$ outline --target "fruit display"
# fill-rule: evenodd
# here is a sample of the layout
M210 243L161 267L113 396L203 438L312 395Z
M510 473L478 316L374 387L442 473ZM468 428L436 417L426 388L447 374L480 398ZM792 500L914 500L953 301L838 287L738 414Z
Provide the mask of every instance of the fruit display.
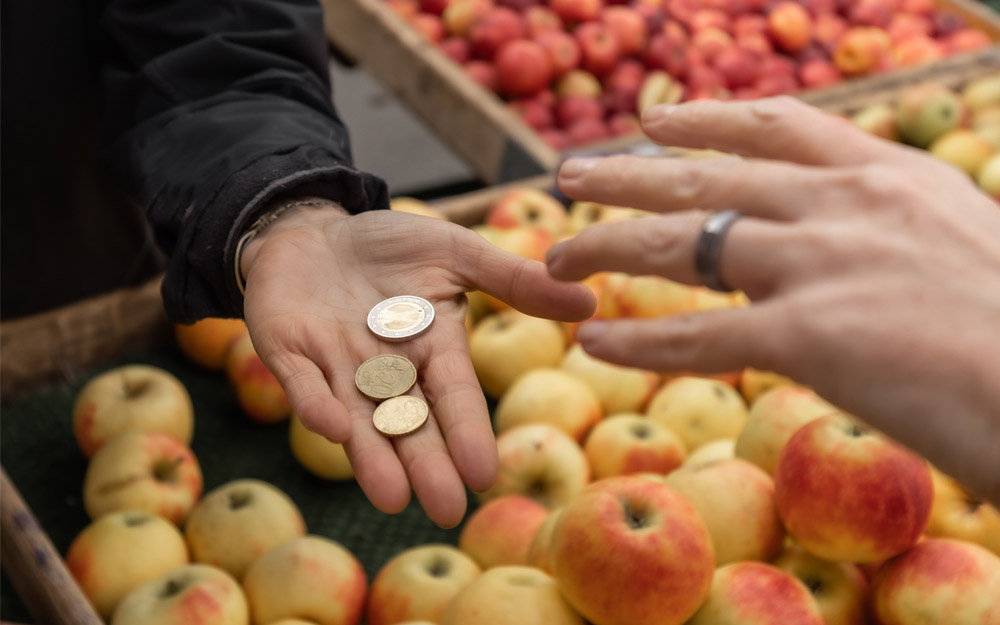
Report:
M385 0L385 4L463 69L469 78L503 98L508 108L556 150L637 132L641 112L650 105L700 99L751 99L826 87L847 79L933 63L949 56L985 49L991 45L991 36L929 0Z

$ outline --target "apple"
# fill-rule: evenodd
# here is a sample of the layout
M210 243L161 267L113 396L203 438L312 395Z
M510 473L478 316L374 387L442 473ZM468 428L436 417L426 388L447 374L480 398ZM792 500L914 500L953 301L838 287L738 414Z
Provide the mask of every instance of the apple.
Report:
M887 30L894 14L893 2L888 2L885 0L860 0L852 4L847 14L848 20L851 24L862 26L871 26Z
M962 128L949 131L940 136L931 143L928 150L932 155L954 166L972 176L976 175L980 169L996 151L991 143L972 130Z
M945 53L940 44L932 38L921 35L915 35L904 38L892 46L892 58L896 67L914 67L937 62L945 57Z
M689 618L707 596L712 580L714 561L710 536L697 511L678 494L662 483L636 476L603 479L592 484L564 508L553 530L551 541L551 561L553 574L563 595L578 612L595 625L679 625Z
M688 44L688 38L686 33L681 37L673 37L665 32L660 32L652 35L648 44L641 56L644 63L651 70L662 70L675 77L681 77L687 71L687 63L686 52Z
M651 107L658 105L679 103L684 97L684 86L665 71L659 70L654 70L647 75L637 97L637 111L641 114Z
M555 237L561 236L568 228L569 217L565 207L551 195L545 191L524 187L518 187L505 192L490 208L484 220L487 225L501 228L524 227L540 227L546 229Z
M897 101L897 111L898 127L903 140L912 145L925 148L949 131L958 128L964 116L964 108L960 97L944 85L932 83L923 83L902 89Z
M620 317L641 318L654 318L695 311L695 291L692 287L657 276L633 276L619 272L606 272L601 274L597 314L599 318L616 318Z
M555 368L536 368L518 377L500 399L494 414L494 423L496 431L501 434L517 426L533 423L545 423L558 427L580 443L595 423L604 415L597 396L582 379L568 372Z
M646 77L647 71L641 62L633 59L626 59L619 63L612 72L605 77L603 101L608 114L613 116L622 113L634 114L637 110L636 106L639 94Z
M764 393L751 405L745 425L736 440L735 455L755 464L770 475L774 475L780 452L790 438L803 425L819 417L839 412L836 408L821 398L811 389L795 386L778 386Z
M866 625L865 608L869 585L867 579L858 566L848 563L824 560L810 554L796 544L788 544L782 553L774 562L774 566L798 578L809 590L815 599L826 625Z
M732 33L733 24L729 14L718 9L706 8L699 9L692 15L689 26L692 32L696 32L702 30L710 28L716 28L728 33Z
M871 594L872 614L882 623L947 623L975 625L992 625L1000 621L1000 557L975 544L957 540L936 538L922 541L904 553L886 562L879 570L872 583Z
M736 16L733 20L732 25L732 33L737 37L753 34L766 34L768 30L768 18L762 15L751 13Z
M188 564L188 552L182 536L176 527L164 519L145 512L119 511L102 516L90 524L74 538L66 555L66 565L77 584L102 618L108 621L120 600L134 588L169 571Z
M553 76L552 66L548 51L539 43L529 40L515 40L502 45L496 54L495 63L500 90L502 94L514 97L524 97L536 94L547 87Z
M519 426L506 431L497 438L498 462L498 475L492 487L478 496L480 502L485 502L509 495L522 495L532 499L549 509L559 508L579 493L590 482L591 470L588 459L580 445L561 430L551 425L538 423Z
M408 20L409 24L426 39L433 43L439 43L444 40L446 33L444 24L440 16L428 13L418 13Z
M419 0L420 8L422 12L440 16L453 1L454 0Z
M246 326L242 319L214 318L204 318L192 324L174 324L175 336L179 348L186 357L196 364L210 371L223 371L226 353L233 340L242 333Z
M1000 106L1000 75L991 74L971 81L961 89L961 99L966 109L974 113L991 107Z
M932 36L933 30L931 22L929 18L923 15L908 13L896 13L892 15L889 25L886 30L891 40L895 44L902 40L915 35Z
M576 39L567 33L560 30L545 30L535 35L536 42L545 49L550 62L552 73L552 78L557 79L561 78L570 72L577 69L580 65L582 53Z
M379 571L372 583L367 602L366 625L390 625L420 619L435 623L439 622L444 611L456 594L475 580L482 572L479 566L467 555L451 545L439 544L428 544L406 549L389 560Z
M582 55L581 66L586 70L599 77L610 73L622 57L621 45L614 31L604 23L598 22L585 22L577 27L573 33L580 45Z
M526 258L543 261L548 250L554 243L555 239L546 229L539 227L526 227L500 228L484 225L479 225L471 228L485 238L491 244L513 254Z
M812 37L812 20L809 14L800 4L787 0L782 0L773 6L767 15L768 23L768 32L775 44L781 49L790 53L797 53L808 45Z
M580 69L573 69L558 79L555 85L555 93L557 97L557 103L574 98L581 98L594 101L598 108L595 117L599 118L604 113L599 107L598 97L604 92L600 81L593 73ZM559 125L564 126L565 122Z
M776 373L749 368L745 368L740 376L738 387L746 402L752 405L761 394L777 386L792 385L798 385L795 381L785 376L780 375Z
M454 37L466 38L469 34L474 23L494 6L492 0L453 0L444 10L442 18L446 31Z
M118 510L132 510L159 515L178 525L182 523L201 494L202 484L201 470L192 452L182 443L167 435L154 432L125 432L109 440L91 459L84 478L83 498L88 515L93 519Z
M775 479L778 512L789 534L807 551L825 559L861 563L875 562L899 554L914 545L924 532L929 520L933 495L932 482L927 462L893 441L842 415L827 415L805 424L787 442L779 457Z
M442 52L456 63L462 65L469 61L471 57L471 49L467 40L460 37L456 37L452 36L445 39L441 42L439 47Z
M664 426L640 414L620 413L605 418L596 425L586 439L584 449L595 479L645 472L668 474L682 464L686 453L684 445L678 436Z
M724 438L734 438L739 435L747 419L747 408L741 396L730 386L718 380L688 376L681 376L670 381L654 395L648 406L646 413L649 418L669 428L677 434L690 452L711 441Z
M860 128L875 136L891 141L900 141L895 108L884 102L869 105L851 115L851 120Z
M499 88L496 70L492 63L484 61L473 60L463 65L463 69L470 79L490 91L497 91Z
M562 32L562 21L556 13L546 6L538 5L534 5L529 7L524 11L523 16L527 23L530 36L537 39L542 32Z
M573 344L565 353L562 359L561 368L579 377L594 391L600 402L605 414L632 412L642 412L659 385L660 379L658 374L651 371L608 363L588 354L579 344Z
M719 568L715 573L708 598L686 625L774 625L794 623L798 625L824 625L824 621L817 604L807 588L795 577L771 565L759 562L737 562Z
M476 325L469 338L469 348L470 358L481 385L487 394L495 398L501 398L518 378L534 369L558 366L566 349L563 331L558 323L547 319L532 317L512 309L487 316Z
M774 483L770 476L754 465L736 458L707 464L687 465L665 476L665 483L683 496L699 512L711 535L717 566L744 560L771 561L781 552L785 533L775 509Z
M469 39L473 55L484 60L493 60L499 50L507 43L528 37L527 27L522 17L516 11L503 7L492 7L479 16L472 24L469 31Z
M539 569L523 566L500 566L486 571L458 593L442 615L439 625L585 625L583 620L569 605L561 595L555 581L547 574Z
M569 211L569 230L573 233L577 233L590 226L599 223L606 223L633 218L646 217L654 214L648 212L630 208L613 206L592 202L576 201L571 204ZM593 289L594 280L584 281ZM594 275L599 278L599 273Z
M552 536L555 526L559 519L563 508L552 509L532 539L527 556L527 564L542 570L551 575L552 571L551 560L551 548Z
M443 220L448 220L447 216L431 205L417 199L408 197L398 196L392 198L390 202L390 209L394 211L430 217Z
M722 50L714 57L713 66L723 77L726 87L733 90L754 85L758 78L758 71L759 55L738 47L730 47Z
M648 26L643 16L632 8L624 6L610 6L603 9L600 16L600 20L614 35L618 43L621 55L627 57L641 53L647 43L649 36Z
M548 4L551 10L559 16L559 18L565 22L585 22L596 19L599 17L604 4L603 0L549 0Z
M603 121L599 119L581 119L570 124L565 130L568 141L571 146L579 146L589 144L609 138L611 135L610 127Z
M110 625L175 625L181 623L188 625L249 625L247 602L237 582L222 570L206 565L193 564L177 568L134 589L120 601Z
M867 26L857 26L848 29L840 38L833 53L834 63L844 76L857 76L874 73L882 69L890 59L891 42L886 31L880 28Z
M620 112L614 114L608 121L608 128L613 136L625 136L640 135L642 132L642 127L640 119L636 114L627 112Z
M323 436L308 430L297 415L293 414L290 420L289 442L293 455L302 467L314 475L323 479L334 481L350 480L354 478L353 470L343 445L330 441Z
M283 389L276 378L261 360L252 343L249 333L244 333L233 342L227 355L225 369L230 385L235 392L237 400L244 413L252 420L264 424L281 422L289 418L292 408Z
M948 54L968 54L988 49L994 45L994 43L990 36L983 31L975 28L963 28L947 37L943 43L944 48Z
M539 132L545 131L554 127L554 116L553 107L546 104L537 97L517 99L508 102L508 108L512 111L527 125Z
M842 79L840 72L834 64L826 60L816 59L807 62L800 66L798 74L799 80L804 88L817 88L824 87L840 83Z
M926 532L930 536L959 539L978 544L1000 556L1000 510L967 492L959 483L932 467L932 477L934 488L934 497L930 519Z
M818 14L814 19L813 36L815 41L824 47L827 51L832 53L836 48L839 41L842 36L849 28L848 22L836 14L828 13Z
M90 380L78 393L73 408L73 422L74 432L79 448L89 459L108 440L119 433L147 431L167 434L187 445L192 437L194 411L190 396L182 383L170 373L160 368L146 365L124 365L110 370Z
M268 483L253 479L240 479L223 484L207 494L193 509L185 524L185 536L194 561L215 566L226 571L240 581L252 563L259 557L274 547L305 534L305 523L296 505L285 493Z
M976 181L982 190L995 199L1000 199L1000 154L991 157L983 164L976 176ZM996 144L1000 150L1000 140Z
M362 617L367 589L367 582L364 571L356 557L338 543L326 538L312 535L292 540L270 550L254 562L244 577L243 586L254 623L266 623L288 617L298 617L314 621L319 625L357 625Z
M416 0L385 0L385 3L392 12L407 21L414 16L420 11L419 2Z
M550 512L547 508L533 499L519 495L505 495L487 502L478 508L467 518L459 536L458 547L485 570L498 566L527 564L528 551L535 534Z
M712 63L717 55L724 50L731 48L735 46L735 42L730 34L725 30L715 27L708 27L693 33L691 39L691 45L692 49L700 54L706 62ZM688 79L690 82L691 76L691 69L689 69ZM692 86L693 91L696 88Z
M719 439L704 445L686 457L682 466L695 466L705 464L709 464L724 460L730 459L735 457L735 445L736 441L733 439Z

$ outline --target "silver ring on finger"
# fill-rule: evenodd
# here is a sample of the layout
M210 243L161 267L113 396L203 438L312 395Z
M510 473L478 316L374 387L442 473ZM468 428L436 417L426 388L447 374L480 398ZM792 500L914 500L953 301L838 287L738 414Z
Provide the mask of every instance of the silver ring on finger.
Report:
M726 235L734 222L744 215L736 210L726 210L709 215L702 227L695 248L695 267L700 280L704 286L715 291L730 292L735 290L725 281L720 272L720 260Z

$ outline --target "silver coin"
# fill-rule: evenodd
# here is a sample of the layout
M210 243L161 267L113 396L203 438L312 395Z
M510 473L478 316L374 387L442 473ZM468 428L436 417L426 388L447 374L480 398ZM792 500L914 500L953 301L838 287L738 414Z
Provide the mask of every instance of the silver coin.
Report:
M420 335L428 329L434 320L434 310L431 304L425 299L415 296L404 295L390 298L379 303L371 309L367 319L368 326L373 333L386 341L393 342L405 341Z

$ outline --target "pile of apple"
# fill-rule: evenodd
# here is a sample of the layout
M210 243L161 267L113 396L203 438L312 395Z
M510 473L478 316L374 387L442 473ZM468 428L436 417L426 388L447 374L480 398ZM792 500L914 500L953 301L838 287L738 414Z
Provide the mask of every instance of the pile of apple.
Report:
M557 150L639 130L637 114L650 104L707 98L758 98L828 86L849 78L935 62L947 56L986 48L992 44L985 32L968 26L959 17L936 9L934 0L386 0L388 5L465 69L469 77L505 98L511 108Z
M972 176L986 193L1000 201L1000 72L976 79L955 90L939 83L922 83L903 88L893 102L873 104L853 113L851 119L860 127L877 136L926 149L932 154Z

